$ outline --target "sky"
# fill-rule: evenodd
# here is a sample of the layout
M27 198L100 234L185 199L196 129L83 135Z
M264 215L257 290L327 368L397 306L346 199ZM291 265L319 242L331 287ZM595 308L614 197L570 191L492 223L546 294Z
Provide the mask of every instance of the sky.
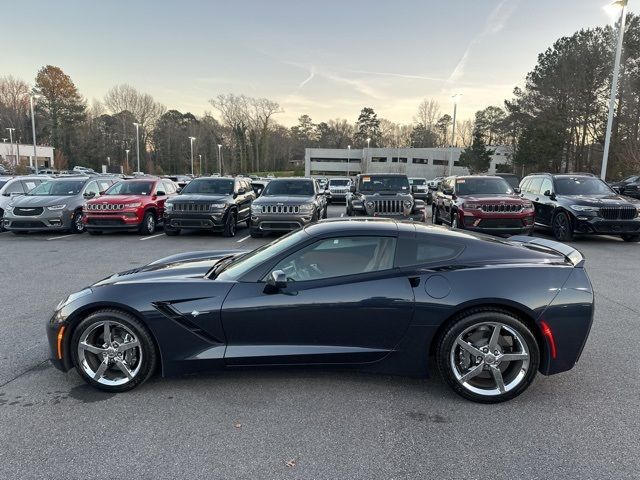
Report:
M411 123L422 98L437 99L443 113L452 113L451 95L459 93L458 119L468 118L487 105L501 105L536 63L537 56L559 38L577 30L612 23L603 6L608 0L205 0L105 1L47 0L0 0L3 37L0 76L12 75L32 83L39 67L49 64L61 67L72 79L88 102L103 98L108 89L124 82L152 96L168 108L200 115L208 111L217 114L208 101L219 94L232 93L277 100L284 111L276 116L277 121L290 127L305 112L316 122L343 117L354 123L362 107L373 107L380 117L400 123ZM630 0L630 12L637 12L640 0Z

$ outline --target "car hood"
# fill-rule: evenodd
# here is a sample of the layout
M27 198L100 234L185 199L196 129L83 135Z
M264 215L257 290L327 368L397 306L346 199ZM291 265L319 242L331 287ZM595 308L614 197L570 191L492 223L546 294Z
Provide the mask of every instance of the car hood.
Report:
M474 195L460 195L459 198L465 201L482 203L484 202L494 204L492 203L508 202L512 204L528 204L528 201L516 195L502 195L488 194L484 195L480 194Z
M173 281L192 278L201 278L221 259L230 255L237 256L246 252L237 250L193 252L163 258L144 266L114 274L96 283L91 287L128 283L151 282Z
M376 199L390 199L392 198L409 199L413 198L409 192L358 192L367 199L375 200Z
M558 195L558 196L576 204L587 206L594 206L599 207L610 206L633 205L639 208L640 204L640 201L635 200L618 194L609 194L605 195Z
M143 196L139 195L106 195L86 202L89 204L109 204L132 203L141 202L145 199L151 198L147 195Z
M289 205L298 205L311 203L315 200L313 196L263 196L253 202L254 205L270 205L274 204Z
M68 205L76 200L76 196L37 196L21 195L13 198L12 203L14 207L43 207L64 204Z
M190 194L182 194L178 196L173 198L168 201L170 203L181 203L196 202L200 203L204 202L209 203L219 201L229 201L232 199L232 195L222 195L224 194L216 195Z

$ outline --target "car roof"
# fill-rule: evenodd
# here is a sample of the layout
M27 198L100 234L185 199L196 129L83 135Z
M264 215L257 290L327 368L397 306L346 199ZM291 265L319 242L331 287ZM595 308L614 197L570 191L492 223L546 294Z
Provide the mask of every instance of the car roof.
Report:
M356 176L392 176L403 177L407 177L407 175L402 173L361 173Z
M314 181L314 179L305 177L279 177L277 178L269 179L270 182L272 182L280 180L284 180L307 181Z

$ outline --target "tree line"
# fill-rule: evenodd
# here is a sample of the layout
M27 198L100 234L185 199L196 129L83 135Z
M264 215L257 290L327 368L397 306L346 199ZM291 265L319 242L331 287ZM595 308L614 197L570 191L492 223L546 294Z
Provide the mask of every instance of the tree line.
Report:
M37 94L36 119L38 143L55 146L56 167L64 168L80 165L96 168L108 162L131 171L136 169L136 133L134 123L139 123L141 170L159 174L191 172L191 137L195 137L194 146L195 173L219 171L219 144L224 173L291 170L291 161L304 159L304 148L389 147L445 147L451 145L452 119L434 99L424 99L416 108L416 113L411 122L403 124L379 117L372 107L364 107L354 122L338 118L316 123L308 114L301 115L296 126L287 128L276 121L283 108L273 100L229 93L217 95L208 101L211 111L200 116L167 108L152 97L128 85L115 85L100 99L89 103L80 93L71 78L59 67L48 65L38 71L33 85L10 76L0 78L0 136L4 137L5 127L13 127L17 138L26 143L31 142L28 93ZM561 38L541 54L525 81L502 106L489 106L477 112L473 118L456 122L455 145L465 148L461 161L475 172L487 171L490 151L487 146L505 144L512 146L511 169L520 174L536 171L568 172L581 171L599 172L604 141L616 29L606 26L580 30L570 36ZM618 177L640 168L640 18L629 13L626 29L609 164L609 177Z

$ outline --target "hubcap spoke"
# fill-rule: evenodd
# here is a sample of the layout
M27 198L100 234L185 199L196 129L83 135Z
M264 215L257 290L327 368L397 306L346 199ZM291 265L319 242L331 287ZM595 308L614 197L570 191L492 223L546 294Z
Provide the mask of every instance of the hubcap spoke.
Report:
M499 389L500 393L504 393L505 391L505 386L501 371L495 366L491 366L490 369L491 369L491 373L496 383L497 388Z
M116 366L126 375L129 380L133 378L133 375L131 371L123 360L119 358L116 358L115 361Z
M472 354L476 356L484 356L484 353L482 352L478 349L460 338L459 338L455 341L458 345Z
M109 344L112 342L111 335L110 323L108 322L104 322L104 327L103 333L104 339L104 343Z
M91 353L99 355L106 352L106 349L92 345L89 344L85 342L79 342L79 347Z
M108 367L108 361L105 359L100 365L98 369L96 371L93 377L94 380L98 381L104 374Z
M484 364L482 363L473 368L468 372L460 378L460 383L464 383L480 374L482 372Z
M140 345L138 341L136 339L135 341L131 341L118 345L117 350L116 348L117 353L123 353L127 350L137 347Z
M501 329L502 329L502 325L498 324L496 326L495 324L491 337L489 341L489 348L492 352L497 346L499 341Z
M525 360L528 358L528 354L524 353L508 353L502 355L497 359L500 361L510 362L513 361Z

